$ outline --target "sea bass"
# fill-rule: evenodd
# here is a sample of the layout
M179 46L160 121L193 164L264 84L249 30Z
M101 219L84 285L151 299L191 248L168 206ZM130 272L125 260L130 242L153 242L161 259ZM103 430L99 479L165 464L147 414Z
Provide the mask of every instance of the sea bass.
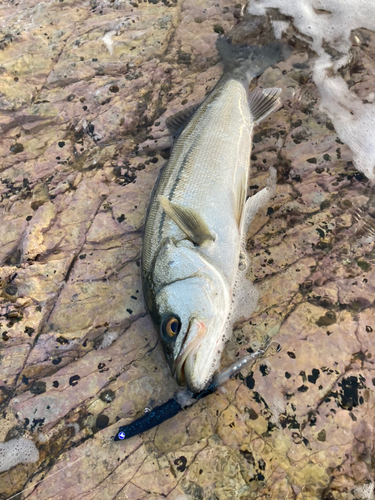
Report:
M267 188L246 201L253 126L279 106L280 89L268 89L248 91L250 81L270 66L287 57L291 51L289 47L279 42L262 47L237 48L222 40L217 44L224 59L225 72L213 90L193 114L175 142L169 161L163 169L153 192L147 215L142 255L142 284L147 307L161 339L166 357L179 383L186 383L193 392L202 391L219 364L224 341L231 333L233 323L245 314L235 301L255 293L251 283L238 283L239 263L251 215L271 194Z

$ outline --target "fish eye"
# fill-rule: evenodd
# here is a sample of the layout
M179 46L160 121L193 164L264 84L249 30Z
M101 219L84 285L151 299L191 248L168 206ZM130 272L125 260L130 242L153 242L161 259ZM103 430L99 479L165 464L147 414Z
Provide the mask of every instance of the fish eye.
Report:
M165 318L162 323L162 330L163 336L167 339L171 339L175 337L179 332L181 327L181 322L179 318L176 316L172 315Z

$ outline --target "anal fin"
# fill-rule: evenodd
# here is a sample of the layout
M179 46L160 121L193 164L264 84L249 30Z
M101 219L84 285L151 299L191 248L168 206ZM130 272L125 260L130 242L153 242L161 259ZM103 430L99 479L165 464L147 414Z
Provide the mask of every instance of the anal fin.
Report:
M164 195L159 195L158 199L164 211L189 238L196 245L200 246L206 242L215 240L215 235L211 233L207 225L201 216L195 211L191 209L183 207L170 201Z
M256 90L250 93L249 98L249 105L252 118L255 123L259 123L261 121L279 106L280 102L278 98L282 90L279 88L270 88L268 89Z

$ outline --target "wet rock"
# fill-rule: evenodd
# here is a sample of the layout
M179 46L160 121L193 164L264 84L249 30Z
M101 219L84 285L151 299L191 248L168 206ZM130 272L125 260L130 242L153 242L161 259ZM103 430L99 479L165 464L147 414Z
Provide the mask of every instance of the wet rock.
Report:
M20 465L0 476L0 497L8 498L29 487L28 498L41 500L103 497L114 498L219 498L346 498L349 493L360 499L372 478L374 390L374 242L369 229L373 215L373 190L353 168L350 149L339 141L333 126L319 108L319 95L311 79L307 52L288 29L284 39L298 46L289 60L273 66L257 79L261 87L281 86L284 107L264 120L255 130L249 192L252 196L266 185L269 165L276 167L278 183L275 195L257 214L248 233L249 268L246 272L260 293L257 309L236 327L236 335L223 353L222 366L260 347L267 338L276 338L282 347L217 391L155 429L118 444L111 440L118 428L172 397L177 388L165 361L142 298L140 276L141 237L149 197L161 168L169 157L172 140L165 127L166 118L202 100L223 73L215 47L216 38L226 33L237 43L268 43L274 36L270 17L247 18L245 6L231 1L203 3L193 0L170 2L85 2L72 9L69 2L38 3L28 0L21 5L9 4L4 13L8 32L1 43L2 91L2 120L0 214L0 370L1 440L24 437L37 443L41 457L37 464ZM373 73L368 53L374 49L373 34L362 29L364 69L351 71L358 91L366 98Z

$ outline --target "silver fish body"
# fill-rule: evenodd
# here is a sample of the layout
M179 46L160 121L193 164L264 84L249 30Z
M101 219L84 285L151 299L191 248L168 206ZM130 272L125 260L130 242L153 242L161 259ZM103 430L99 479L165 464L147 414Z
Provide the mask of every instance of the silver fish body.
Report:
M227 75L196 110L174 145L169 161L163 170L151 200L146 222L142 258L142 282L147 306L161 338L166 356L178 380L187 383L193 391L203 390L218 365L227 331L242 242L244 238L249 162L252 144L251 140L255 119L265 117L277 104L278 89L248 94L248 78Z

